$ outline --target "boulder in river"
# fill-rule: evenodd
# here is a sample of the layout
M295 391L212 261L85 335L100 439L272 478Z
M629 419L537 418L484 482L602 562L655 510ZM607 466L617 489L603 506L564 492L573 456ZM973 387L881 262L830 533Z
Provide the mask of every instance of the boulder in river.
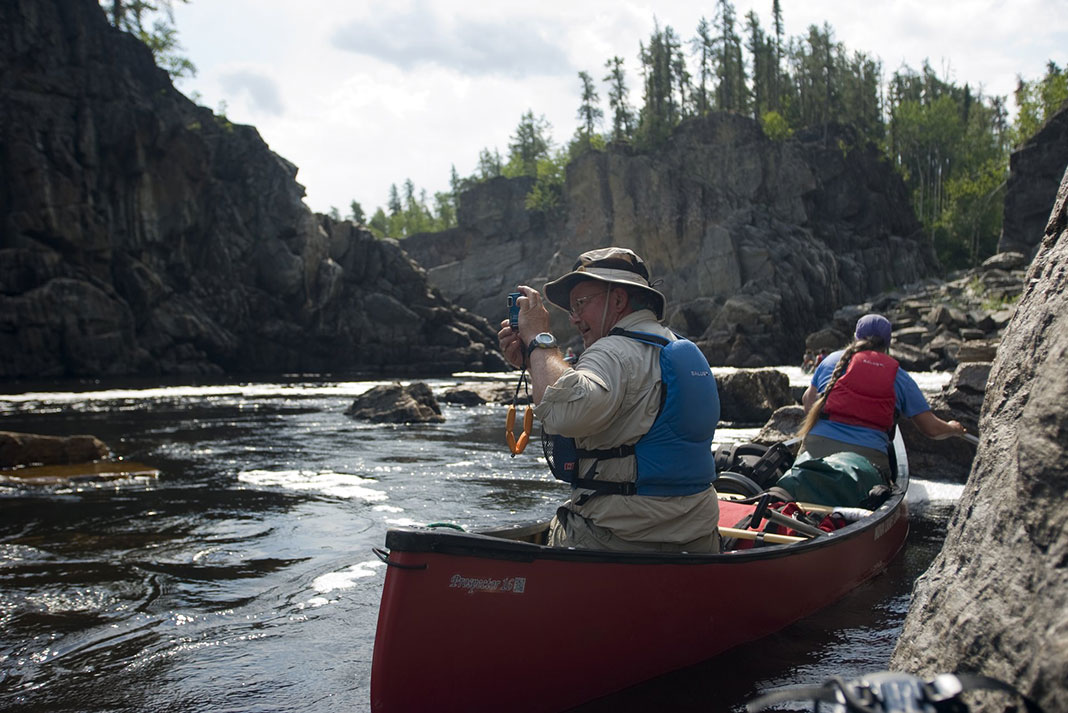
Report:
M345 413L353 417L381 423L439 423L445 420L438 402L425 382L416 382L406 386L397 381L391 384L377 386L357 397Z
M467 406L489 404L511 404L514 398L517 404L530 404L529 388L520 387L517 394L515 379L504 382L499 381L483 382L467 382L445 390L441 398L445 403Z
M788 377L784 373L774 369L745 369L716 376L721 408L721 419L732 423L757 424L764 423L776 409L794 402L793 396Z
M792 404L776 409L753 441L763 445L770 445L777 442L786 441L795 438L798 431L804 419L804 408L800 405Z
M20 466L55 465L92 462L109 457L109 447L93 435L56 436L4 431L0 431L0 468L8 468Z
M6 431L0 431L0 484L36 486L134 478L156 478L160 472L151 466L114 457L109 447L93 435L56 436Z

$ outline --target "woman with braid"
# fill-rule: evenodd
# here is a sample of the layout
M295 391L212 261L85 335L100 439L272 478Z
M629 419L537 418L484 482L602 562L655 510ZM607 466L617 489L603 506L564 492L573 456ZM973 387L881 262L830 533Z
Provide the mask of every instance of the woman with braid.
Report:
M848 348L831 353L815 369L811 383L803 395L802 403L807 415L798 435L802 438L801 450L813 458L821 458L837 452L850 451L864 456L886 475L890 475L888 449L897 415L910 419L925 436L936 439L965 433L964 427L956 420L944 421L932 412L926 399L910 375L887 353L891 339L891 324L883 315L869 314L858 319L854 333L855 340Z

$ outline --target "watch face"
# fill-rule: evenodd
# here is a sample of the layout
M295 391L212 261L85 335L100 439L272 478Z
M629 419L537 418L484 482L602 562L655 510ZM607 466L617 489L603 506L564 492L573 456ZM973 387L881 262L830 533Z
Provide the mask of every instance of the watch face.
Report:
M540 347L550 347L555 346L556 342L555 338L552 334L546 333L540 333L535 338Z

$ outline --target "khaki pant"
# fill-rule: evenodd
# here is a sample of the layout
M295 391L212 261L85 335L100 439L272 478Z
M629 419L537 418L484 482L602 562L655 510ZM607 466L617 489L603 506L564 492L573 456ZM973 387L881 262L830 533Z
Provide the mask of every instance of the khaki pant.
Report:
M585 549L631 552L700 553L718 553L720 549L720 536L718 530L714 528L709 534L685 543L628 541L618 537L609 530L598 525L562 506L550 523L548 545L554 547L571 547Z

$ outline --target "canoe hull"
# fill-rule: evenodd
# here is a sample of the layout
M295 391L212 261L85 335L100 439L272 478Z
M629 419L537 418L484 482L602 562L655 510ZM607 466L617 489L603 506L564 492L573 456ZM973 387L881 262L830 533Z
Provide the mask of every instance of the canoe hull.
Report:
M415 528L390 530L387 534L388 559L372 665L371 708L380 713L417 710L546 712L563 710L697 662L772 633L830 604L886 568L904 544L907 534L907 466L901 465L895 494L873 515L827 536L792 544L768 546L713 555L616 553L559 549L478 534Z

